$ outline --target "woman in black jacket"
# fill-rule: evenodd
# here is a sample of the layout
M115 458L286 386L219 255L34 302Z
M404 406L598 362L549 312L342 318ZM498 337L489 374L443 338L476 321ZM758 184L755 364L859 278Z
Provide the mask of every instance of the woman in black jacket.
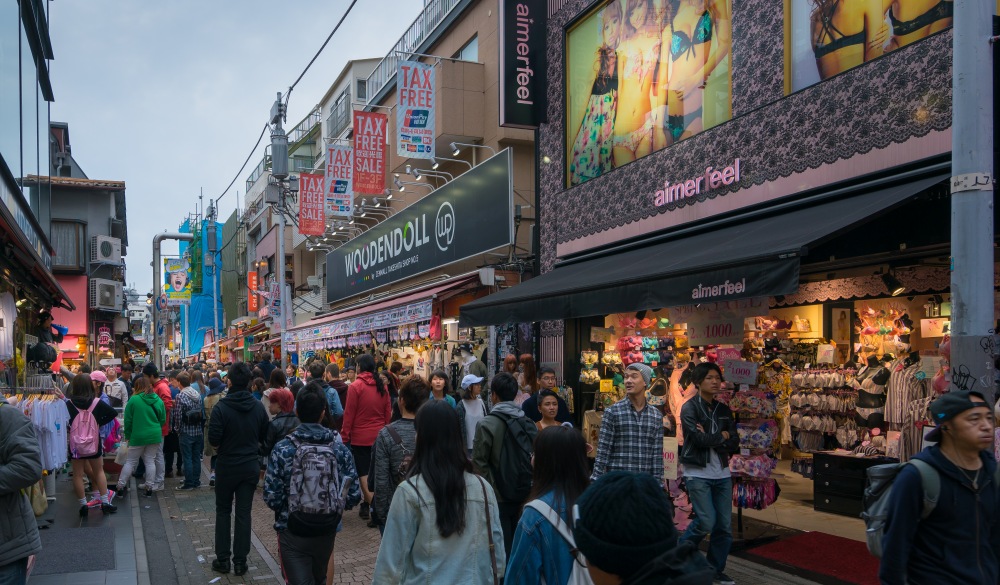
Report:
M300 423L294 412L294 397L289 389L281 388L271 389L268 395L270 412L274 417L269 423L262 447L262 467L266 468L267 462L274 447L278 442L292 432Z
M74 492L81 506L79 511L80 517L85 517L89 514L88 500L85 496L83 481L84 473L90 480L91 486L99 491L102 513L107 514L117 512L117 507L110 502L106 478L103 468L103 446L98 434L96 453L80 454L71 449ZM81 411L90 410L96 422L95 434L100 427L113 421L117 415L115 409L95 396L94 387L89 374L78 374L70 381L68 398L66 402L70 417L69 429L71 438L73 435L72 430Z

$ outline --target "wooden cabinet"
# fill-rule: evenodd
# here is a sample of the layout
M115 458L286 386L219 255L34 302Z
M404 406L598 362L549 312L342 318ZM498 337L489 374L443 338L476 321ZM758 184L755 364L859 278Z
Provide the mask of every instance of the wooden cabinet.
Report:
M814 454L814 510L856 517L860 517L863 510L863 498L866 481L866 470L872 466L895 462L897 460L883 457L859 457L820 452Z

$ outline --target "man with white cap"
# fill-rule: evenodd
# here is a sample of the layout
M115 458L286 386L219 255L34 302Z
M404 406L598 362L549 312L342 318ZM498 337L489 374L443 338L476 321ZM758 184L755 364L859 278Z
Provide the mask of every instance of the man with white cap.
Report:
M606 409L602 418L597 453L591 479L595 480L610 471L627 471L650 474L661 484L663 479L663 436L662 415L657 408L647 403L646 392L653 375L653 369L642 363L633 363L626 367L624 384L627 396Z
M469 456L471 457L476 428L479 422L490 412L486 404L481 398L482 384L485 378L468 373L461 381L461 398L456 405L456 409L460 417L462 434Z

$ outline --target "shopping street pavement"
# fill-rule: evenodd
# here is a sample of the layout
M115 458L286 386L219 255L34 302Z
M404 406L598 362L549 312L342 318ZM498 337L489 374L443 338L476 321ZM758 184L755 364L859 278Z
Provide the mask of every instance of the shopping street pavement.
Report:
M281 584L277 539L273 527L273 513L263 504L259 488L253 506L253 531L248 573L241 577L213 572L215 515L214 489L207 487L207 472L201 490L175 491L180 479L167 479L167 489L148 498L135 489L135 481L128 496L116 501L120 512L105 518L97 509L81 522L69 490L69 479L63 475L59 480L59 499L50 512L56 516L53 526L45 531L83 543L87 550L101 552L105 565L81 572L75 562L56 562L67 552L52 546L39 556L40 565L47 574L32 574L29 585L174 585ZM338 535L335 549L336 565L335 583L370 585L380 539L378 529L368 528L355 509L345 514L343 531ZM741 585L810 585L814 582L739 558L731 558L726 571ZM104 530L99 541L87 540L98 533L71 532L95 528Z

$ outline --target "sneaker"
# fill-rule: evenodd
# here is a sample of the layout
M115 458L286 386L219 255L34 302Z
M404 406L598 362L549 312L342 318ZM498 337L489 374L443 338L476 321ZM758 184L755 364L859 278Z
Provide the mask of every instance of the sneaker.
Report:
M735 585L735 581L730 577L724 573L721 572L716 574L713 580L713 585Z
M128 487L126 486L118 485L120 486L116 486L115 492L117 496L123 498L127 496L128 492Z
M197 489L196 486L181 485L181 486L176 487L175 490L180 491L189 491Z
M80 507L79 512L79 516L84 518L88 516L90 508L86 505L84 505Z
M101 510L105 515L110 514L117 512L117 506L110 504L101 504Z
M210 474L209 485L211 487L215 487L216 483L216 478L215 473Z
M118 493L113 489L109 489L108 492L108 500L109 504L113 504L113 501Z
M360 507L359 514L360 518L366 520L370 519L370 508L368 503L362 502Z
M167 470L164 475L165 478L172 478L175 476L174 475L173 471L169 470Z

